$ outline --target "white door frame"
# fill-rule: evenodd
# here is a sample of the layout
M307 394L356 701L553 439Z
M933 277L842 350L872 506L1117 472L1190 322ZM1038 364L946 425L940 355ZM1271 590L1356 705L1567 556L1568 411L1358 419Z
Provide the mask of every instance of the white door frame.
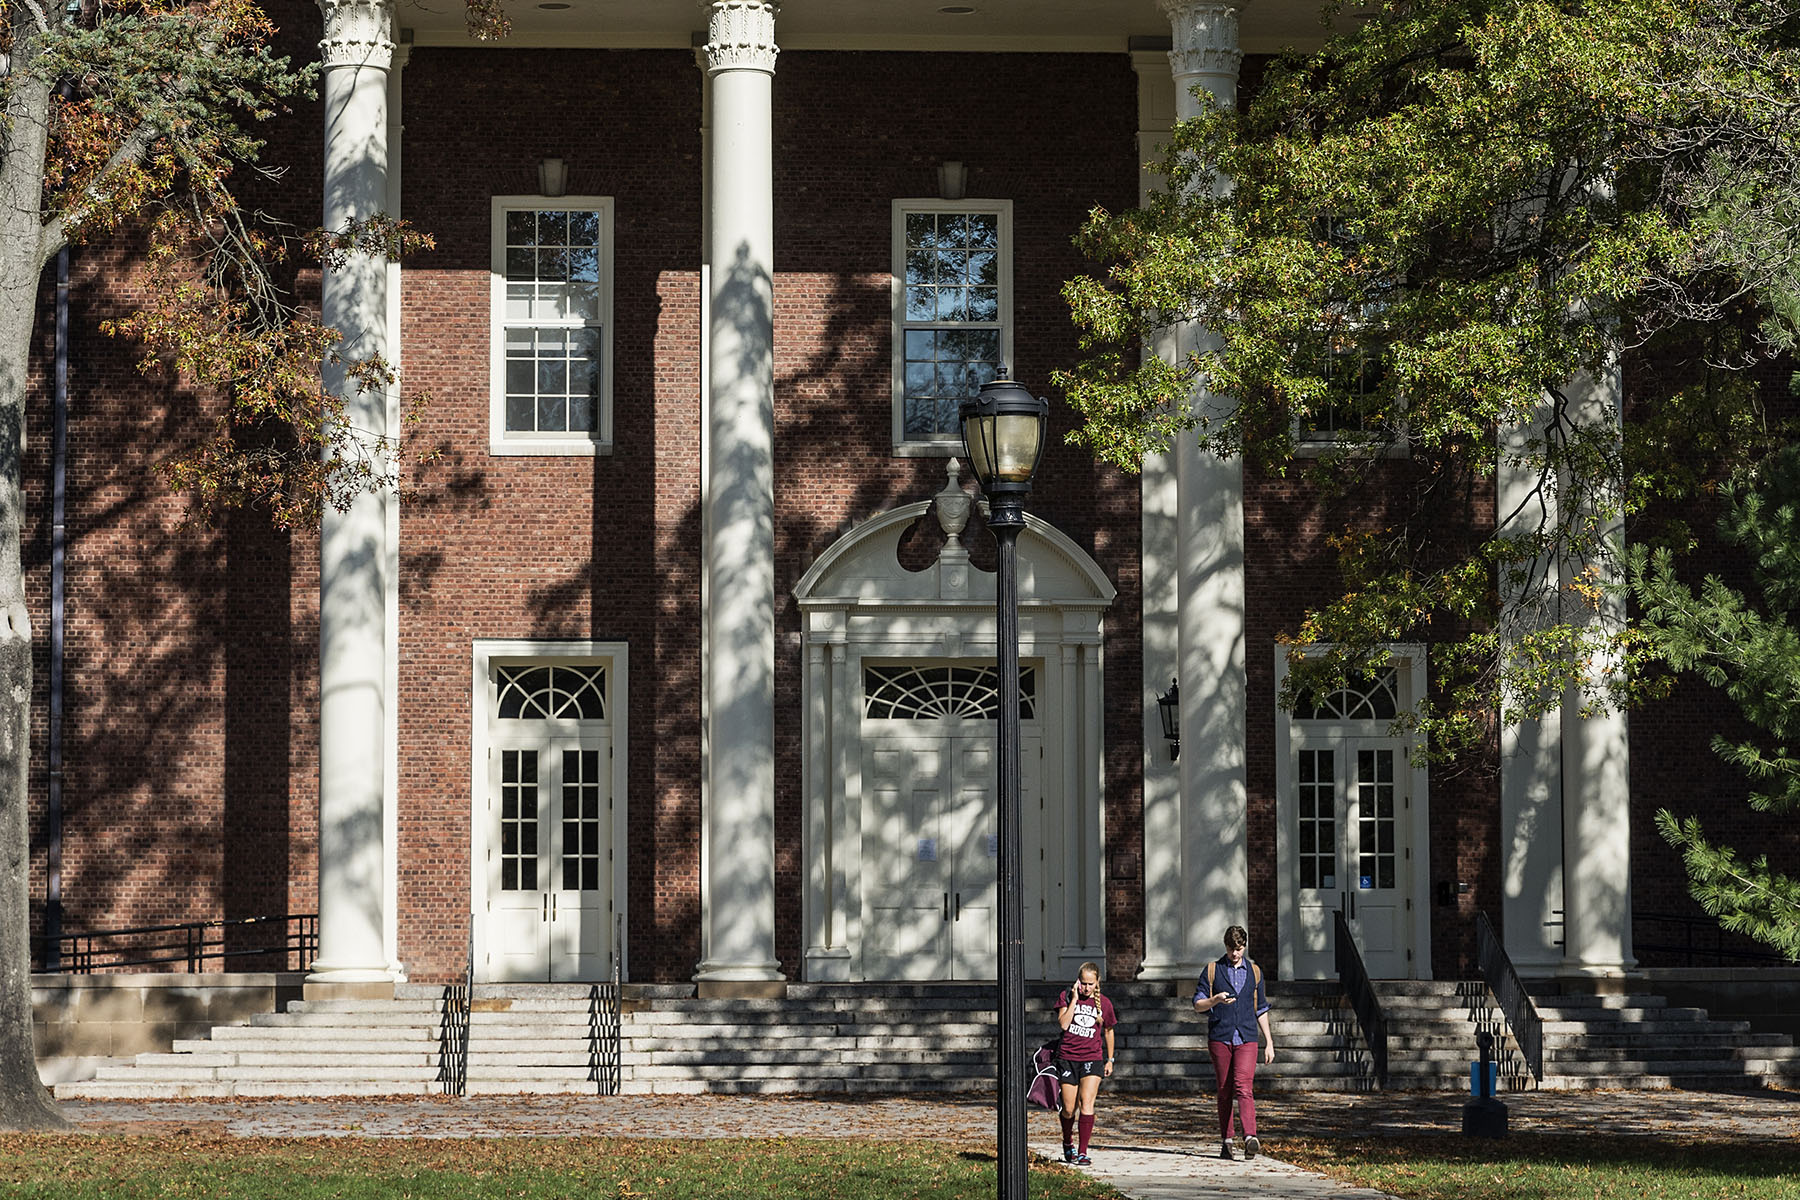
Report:
M490 850L487 811L494 696L493 671L496 665L606 665L606 702L611 730L612 768L612 860L610 890L615 922L615 950L619 958L621 979L629 979L629 923L627 903L628 758L629 754L628 721L629 692L627 643L579 640L475 639L472 644L470 843L470 917L478 981L488 956L487 929L480 917L487 909L489 878L486 859ZM547 731L558 735L574 732L575 723L539 722Z
M1277 932L1281 978L1296 978L1295 952L1298 935L1298 850L1291 830L1296 824L1294 763L1295 741L1292 715L1276 705L1276 772ZM1408 755L1409 819L1402 825L1411 853L1406 865L1410 918L1411 978L1431 979L1431 960L1428 772L1415 755ZM1426 653L1423 645L1403 644L1388 647L1396 676L1398 705L1402 711L1414 705L1426 694ZM1389 737L1388 723L1384 720L1340 725L1347 736ZM1288 674L1288 646L1278 644L1274 649L1274 688L1278 697ZM1304 654L1324 653L1328 646L1304 647Z
M863 980L861 872L863 660L992 658L995 652L994 576L971 565L957 534L949 534L935 564L922 571L907 570L898 560L899 540L934 507L928 500L888 511L851 530L819 556L794 589L802 611L804 754L803 762L804 978L810 982ZM1026 963L1027 976L1066 979L1083 960L1104 961L1104 788L1102 619L1117 591L1089 555L1056 528L1030 515L1019 541L1020 659L1041 661L1042 797L1041 822L1044 860L1020 865L1038 877L1044 903L1042 959Z

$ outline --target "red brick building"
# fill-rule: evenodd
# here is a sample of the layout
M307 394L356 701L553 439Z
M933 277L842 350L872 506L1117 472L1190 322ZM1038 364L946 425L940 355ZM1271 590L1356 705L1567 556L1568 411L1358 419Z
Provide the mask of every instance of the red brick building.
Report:
M477 979L626 977L721 984L993 977L993 547L978 514L958 533L955 405L1003 364L1036 391L1077 353L1061 283L1085 269L1070 240L1091 208L1136 204L1155 145L1199 87L1230 96L1245 58L1314 39L1312 3L982 0L978 4L623 0L513 6L514 36L478 45L455 13L332 0L310 6L273 5L294 54L324 53L322 100L270 135L294 221L396 211L437 240L403 267L356 261L323 281L325 317L398 365L405 390L430 393L416 441L444 453L411 476L412 497L373 496L314 536L280 536L247 516L213 533L188 527L154 467L197 419L177 392L139 377L93 327L129 301L124 262L83 251L75 267L66 739L57 896L67 929L313 911L321 913L320 981L363 985L460 973L471 943ZM1248 924L1263 962L1288 978L1328 974L1331 913L1346 911L1378 976L1452 976L1470 959L1474 912L1488 910L1528 974L1622 972L1634 963L1632 913L1681 906L1679 865L1647 828L1676 771L1717 774L1693 719L1660 711L1649 758L1629 756L1624 720L1558 715L1493 747L1495 769L1443 777L1412 766L1386 718L1429 686L1422 647L1398 647L1393 675L1296 715L1276 708L1283 634L1337 582L1321 533L1342 519L1295 485L1180 449L1129 477L1060 442L1074 415L1056 400L1022 551L1027 976L1060 979L1091 958L1116 977L1193 977L1228 923ZM1163 737L1156 698L1180 678L1180 758ZM40 527L32 584L49 604L48 530ZM358 419L397 431L398 397L384 397ZM1469 521L1494 521L1492 493L1469 496ZM41 881L52 829L39 811Z

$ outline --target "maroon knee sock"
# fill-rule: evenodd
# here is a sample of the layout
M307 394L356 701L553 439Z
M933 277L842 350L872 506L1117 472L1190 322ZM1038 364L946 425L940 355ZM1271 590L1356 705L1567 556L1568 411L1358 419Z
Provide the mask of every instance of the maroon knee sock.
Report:
M1075 1121L1074 1114L1059 1111L1059 1119L1061 1123L1063 1145L1067 1147L1073 1144Z
M1094 1126L1095 1118L1093 1114L1082 1114L1079 1118L1079 1153L1085 1154L1089 1147Z

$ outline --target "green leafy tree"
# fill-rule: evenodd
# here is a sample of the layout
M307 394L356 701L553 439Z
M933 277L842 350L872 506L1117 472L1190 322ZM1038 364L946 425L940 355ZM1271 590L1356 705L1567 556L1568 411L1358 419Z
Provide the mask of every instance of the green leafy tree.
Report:
M62 248L85 239L134 237L142 247L143 307L111 330L141 345L145 370L170 372L213 418L208 435L169 461L168 480L191 496L199 516L251 504L283 526L312 523L327 504L342 506L363 490L394 484L394 446L343 423L343 404L321 386L319 369L340 341L280 285L293 256L307 253L327 263L350 253L394 254L429 242L386 217L309 235L261 221L239 204L234 184L273 173L256 162L263 146L251 129L285 111L286 100L309 89L315 68L295 66L271 50L275 28L250 0L129 0L48 6L41 0L0 0L0 390L0 1127L50 1127L62 1121L36 1074L31 1026L27 769L32 636L21 569L22 467L33 325L43 270ZM365 389L393 383L385 363L372 360L342 364Z
M1678 577L1678 559L1668 547L1633 552L1633 588L1653 652L1673 670L1691 672L1728 696L1758 736L1735 740L1715 733L1712 749L1750 782L1749 805L1759 812L1792 816L1800 811L1800 611L1800 448L1786 448L1742 476L1728 491L1719 529L1721 540L1744 551L1755 592L1754 597L1709 574L1694 588ZM1697 816L1680 817L1665 808L1656 817L1660 834L1683 853L1693 895L1725 928L1767 943L1792 960L1800 961L1800 879L1773 868L1766 853L1748 861L1736 850L1708 840Z
M1380 658L1382 644L1429 637L1439 697L1412 716L1440 757L1492 741L1495 719L1537 715L1576 689L1590 709L1626 703L1662 679L1633 669L1647 650L1633 626L1602 616L1621 570L1616 530L1661 502L1663 508L1785 440L1747 370L1792 344L1800 253L1800 62L1793 5L1759 0L1451 0L1426 5L1391 1L1315 54L1275 62L1242 113L1213 108L1177 127L1163 165L1168 187L1140 210L1094 214L1080 240L1099 269L1065 288L1085 341L1082 362L1058 380L1084 419L1071 438L1125 468L1185 437L1262 475L1302 474L1349 513L1336 536L1344 592L1310 612L1293 640L1337 645L1334 655L1294 660L1290 688L1315 687ZM1468 530L1468 499L1504 468L1532 485L1488 530ZM1179 357L1142 356L1139 347L1184 324L1211 335ZM1581 385L1624 368L1633 416L1621 435L1618 396ZM1398 499L1377 513L1353 501L1378 476ZM1298 453L1314 431L1331 431L1324 452ZM1407 450L1403 466L1378 451L1395 443Z

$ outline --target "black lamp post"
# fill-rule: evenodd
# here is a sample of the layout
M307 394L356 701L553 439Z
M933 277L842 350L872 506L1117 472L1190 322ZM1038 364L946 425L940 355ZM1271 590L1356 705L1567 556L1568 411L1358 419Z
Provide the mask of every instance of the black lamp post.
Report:
M998 813L998 1025L999 1049L998 1162L998 1200L1025 1200L1027 1171L1026 1116L1027 1059L1024 1034L1025 1005L1023 971L1022 852L1020 788L1020 720L1016 545L1025 523L1024 507L1044 444L1049 402L1009 379L1001 366L998 377L982 387L977 398L961 405L960 414L966 456L989 502L988 526L997 542L996 645L999 702L997 761Z

